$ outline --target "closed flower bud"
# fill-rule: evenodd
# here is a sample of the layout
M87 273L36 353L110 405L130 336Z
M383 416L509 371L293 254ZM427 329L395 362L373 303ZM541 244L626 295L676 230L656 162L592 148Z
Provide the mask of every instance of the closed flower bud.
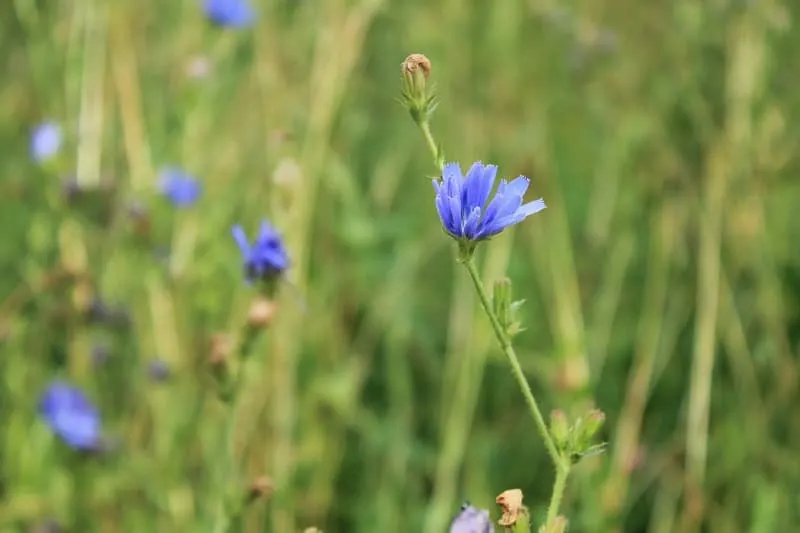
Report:
M566 415L562 410L558 409L551 412L550 419L550 431L551 435L554 440L557 447L562 450L566 448L569 438L570 429Z
M421 54L411 54L402 62L401 71L403 78L403 89L400 101L409 111L414 121L419 124L427 121L436 107L436 100L435 96L428 86L428 81L431 71L431 62L427 57Z
M257 297L252 303L248 315L248 321L249 325L255 328L262 329L268 327L275 317L277 309L277 304L272 300L262 297Z
M230 338L225 333L215 333L211 340L210 354L209 361L212 366L216 366L223 365L229 357L232 347Z
M252 482L249 493L248 502L251 502L257 499L268 499L274 491L273 481L268 476L260 476Z
M605 421L605 414L601 411L597 409L593 409L585 416L583 426L583 436L587 441L591 441L597 434L602 427Z

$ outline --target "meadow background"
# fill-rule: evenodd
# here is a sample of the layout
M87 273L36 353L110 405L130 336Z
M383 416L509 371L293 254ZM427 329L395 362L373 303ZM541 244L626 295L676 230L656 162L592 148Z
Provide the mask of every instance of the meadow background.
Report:
M527 329L514 340L542 407L580 414L595 405L607 413L608 454L582 461L574 470L563 507L574 532L789 532L800 527L800 307L800 186L796 148L800 135L796 17L800 4L777 0L526 1L318 0L256 1L257 22L244 30L211 25L197 1L13 0L0 4L0 48L4 79L0 93L0 262L0 531L92 532L210 531L230 480L219 474L228 450L243 464L242 486L266 475L275 491L248 507L242 531L293 533L314 525L328 532L445 531L464 498L499 517L493 498L507 488L521 488L536 520L542 518L553 478L552 468L462 267L436 216L430 177L436 172L421 135L399 104L400 63L410 52L429 56L441 101L432 126L449 160L497 162L503 177L530 176L532 199L543 195L549 208L479 248L478 265L487 284L506 274L513 280ZM249 361L235 417L216 397L208 369L221 336L242 331L255 292L244 284L241 260L229 228L241 222L251 235L266 216L282 231L293 262L268 331ZM100 409L111 446L101 455L81 457L56 438L36 413L40 393L56 377L81 386ZM203 195L194 206L177 210L155 190L158 170L176 164L202 181ZM30 160L29 132L44 119L61 123L66 137L59 158L44 165ZM229 427L234 431L230 451L219 443ZM168 376L152 374L153 360L168 368Z

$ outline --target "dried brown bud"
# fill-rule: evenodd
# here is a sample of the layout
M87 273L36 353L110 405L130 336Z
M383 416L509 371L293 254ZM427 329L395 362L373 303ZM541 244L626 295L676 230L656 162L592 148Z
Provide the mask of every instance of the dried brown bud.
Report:
M232 344L229 336L223 333L217 333L213 335L211 341L209 362L213 366L219 366L224 364L228 359L232 348Z
M514 526L521 514L525 513L526 510L522 503L523 499L523 492L519 489L510 489L505 491L496 497L496 502L502 509L502 516L498 522L499 525L506 527Z
M425 55L416 53L408 56L402 63L402 75L413 75L415 72L420 71L424 74L425 79L429 78L431 70L431 62Z
M257 297L252 303L248 315L248 321L251 326L258 328L264 328L268 327L274 318L277 311L277 304L273 301L263 297Z
M252 482L250 489L250 497L252 500L260 498L266 499L270 497L274 491L274 486L272 480L266 476L260 476Z

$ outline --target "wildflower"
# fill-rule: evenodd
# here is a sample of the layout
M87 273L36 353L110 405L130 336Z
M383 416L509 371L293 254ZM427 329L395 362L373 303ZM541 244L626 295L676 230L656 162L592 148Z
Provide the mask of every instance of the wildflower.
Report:
M480 510L465 502L461 507L461 511L455 518L451 524L450 533L492 533L493 530L488 510Z
M163 382L169 379L170 375L170 369L167 363L160 359L154 359L149 362L147 369L147 374L151 381L158 382Z
M235 225L232 229L232 234L238 245L243 257L246 276L249 282L260 279L270 280L283 272L289 265L289 258L279 233L271 226L267 220L262 220L259 233L254 242L250 244L243 229L240 225Z
M159 173L159 186L161 193L165 196L177 207L184 207L189 206L195 203L201 194L201 185L195 178L176 167L166 167Z
M433 185L436 192L435 203L441 221L448 234L461 241L479 241L490 237L544 209L546 205L541 198L523 205L523 198L530 181L522 175L509 182L501 180L493 199L487 204L497 172L497 166L475 162L464 177L458 163L449 163L444 166L442 174L442 181L433 180Z
M224 27L241 28L246 27L252 24L255 18L255 13L248 0L204 0L204 8L207 16L214 22Z
M30 154L33 159L38 162L43 162L55 156L61 147L62 139L62 134L60 126L54 122L49 121L40 124L33 130L30 143Z
M96 450L100 444L100 417L98 412L81 390L62 382L54 382L48 386L40 400L38 410L40 415L56 434L70 447L81 450Z

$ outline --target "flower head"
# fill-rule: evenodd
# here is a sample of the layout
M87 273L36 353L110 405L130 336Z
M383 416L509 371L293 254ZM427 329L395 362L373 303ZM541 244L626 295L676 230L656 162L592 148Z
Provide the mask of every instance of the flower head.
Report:
M497 166L475 162L464 177L458 163L449 163L444 166L441 181L434 179L433 185L436 192L435 201L438 213L445 230L454 238L467 241L479 241L490 237L540 211L546 207L542 198L523 204L523 198L530 181L522 175L509 182L501 180L492 200L488 202L497 172Z
M195 203L199 197L202 191L201 185L195 178L176 167L165 167L159 174L159 188L162 194L168 198L176 207L184 207L189 206Z
M61 146L62 140L62 134L60 126L56 122L49 121L40 124L35 127L31 135L30 146L30 154L33 160L40 162L48 160L57 154Z
M266 220L262 220L259 233L251 245L243 229L240 225L233 226L232 233L238 245L243 258L246 275L249 281L261 279L271 279L283 272L289 266L290 260L280 235Z
M236 28L241 28L246 27L252 24L255 18L255 13L248 0L204 0L204 8L207 16L214 22L222 26Z
M100 426L100 417L98 412L81 390L62 382L54 382L48 386L40 399L38 410L40 415L56 434L70 447L81 450L97 450L101 443Z
M485 510L481 511L465 502L461 507L461 511L455 518L451 524L450 533L492 533L493 529L489 515L489 512Z

